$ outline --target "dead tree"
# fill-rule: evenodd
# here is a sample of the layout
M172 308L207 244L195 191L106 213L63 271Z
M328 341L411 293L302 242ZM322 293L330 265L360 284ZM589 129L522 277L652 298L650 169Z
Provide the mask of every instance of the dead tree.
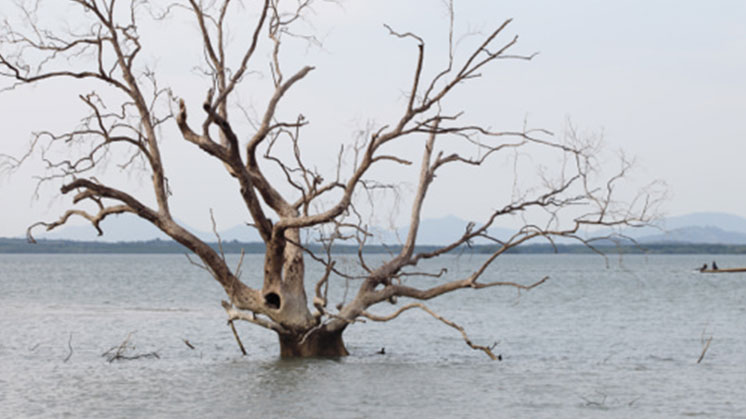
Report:
M67 0L68 9L79 13L77 29L59 33L44 26L51 21L38 17L46 8L22 6L19 20L5 21L0 36L0 74L15 90L57 79L84 81L88 93L79 96L89 113L76 128L64 133L40 132L35 135L32 148L40 152L48 170L40 181L61 183L61 194L72 196L72 207L54 222L40 222L28 228L44 227L49 231L66 223L73 216L84 217L102 234L100 222L113 214L131 213L146 220L192 252L226 291L229 302L223 302L231 320L244 320L278 333L282 357L347 355L341 333L360 318L387 321L410 309L419 308L460 331L469 345L494 357L489 347L472 344L462 327L436 314L420 302L459 290L504 286L529 289L547 279L527 278L527 284L482 279L486 270L503 253L532 239L572 238L591 246L591 240L579 233L588 226L615 227L646 223L656 198L644 191L632 199L618 199L619 186L626 178L630 164L624 159L619 170L604 178L596 163L596 144L576 138L556 140L545 130L497 131L466 121L463 112L446 112L454 92L465 89L488 68L504 60L531 60L534 56L513 54L518 36L508 36L510 19L485 34L467 54L454 54L453 8L451 3L448 62L440 69L426 68L426 42L422 37L385 26L390 41L411 43L413 64L394 63L412 76L406 100L395 119L372 128L362 140L340 147L339 167L325 174L304 159L301 134L309 122L302 114L288 120L277 111L280 104L315 68L311 66L289 69L282 65L282 50L288 40L313 40L292 28L308 17L312 0L282 1L181 0L157 12L150 3L133 0ZM162 137L179 136L225 166L266 248L261 289L248 287L228 265L224 257L172 217L169 183L162 153ZM504 198L503 205L479 223L473 223L448 245L422 252L417 247L424 202L442 168L459 165L477 168L507 153L532 153L538 150L555 153L561 163L553 177L543 176L536 187ZM140 34L143 22L190 18L202 42L204 75L211 86L202 104L189 104L143 61L141 52L152 40ZM360 208L367 193L383 186L369 179L374 167L419 166L411 200L408 232L388 260L374 267L365 260L364 245L376 241ZM456 278L440 273L417 273L418 262L440 257L479 238L492 240L495 248L466 277ZM252 129L247 129L235 120L237 91L249 92L247 73L270 68L271 78L264 79L272 93ZM138 197L114 177L97 176L116 160L125 169L146 171L152 181L152 196ZM344 241L357 240L360 275L338 269L332 245ZM525 214L526 224L505 241L490 237L489 230L500 218ZM328 287L348 284L357 288L355 295L336 307L328 301ZM389 315L372 315L368 308L382 302L395 302L398 298L415 300ZM422 142L418 156L410 157L394 151L396 144ZM306 278L305 262L311 260L326 266L322 278ZM416 274L430 275L432 284L416 288L405 280ZM302 239L313 236L327 251L315 254ZM310 306L306 289L311 280L316 282ZM6 166L19 165L24 159L5 159ZM267 176L269 164L284 176ZM468 144L473 155L452 144ZM533 213L543 214L539 222L529 219ZM476 181L470 188L484 188ZM229 32L236 41L229 45Z

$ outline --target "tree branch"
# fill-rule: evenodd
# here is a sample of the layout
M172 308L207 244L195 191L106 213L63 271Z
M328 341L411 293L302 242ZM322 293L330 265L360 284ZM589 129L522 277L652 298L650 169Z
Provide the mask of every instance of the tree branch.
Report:
M492 350L496 344L490 347L474 344L465 331L464 328L453 322L441 316L434 312L422 303L410 303L400 308L395 312L387 316L378 316L367 312L363 312L362 316L377 322L385 322L394 319L404 312L414 308L418 308L424 311L436 319L453 328L460 332L466 344L473 349L482 351L493 360L498 360L502 358L497 356L492 351Z

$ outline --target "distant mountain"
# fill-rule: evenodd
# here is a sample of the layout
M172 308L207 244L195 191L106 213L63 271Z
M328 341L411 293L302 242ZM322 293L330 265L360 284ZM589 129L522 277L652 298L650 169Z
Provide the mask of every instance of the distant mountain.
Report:
M664 230L671 231L682 228L695 226L704 227L714 227L722 230L728 232L746 233L746 218L736 215L726 213L714 212L698 212L679 216L669 217L663 220L659 224Z
M132 241L145 241L157 239L164 240L171 240L167 236L150 223L132 214L122 214L108 217L100 224L101 228L104 232L104 236L98 236L97 230L89 223L81 225L67 225L54 230L49 233L40 228L34 230L33 234L36 239L85 241L109 242Z
M0 254L77 254L81 253L90 254L182 254L187 252L183 246L171 240L156 240L140 242L119 242L115 243L82 241L49 240L41 239L35 244L30 244L24 239L14 239L0 238ZM627 254L731 254L746 255L746 245L700 244L652 244L643 246L635 245L618 245L611 242L597 244L596 248L608 254L620 253ZM547 254L551 253L570 254L590 254L593 250L581 244L559 244L555 246L547 244L530 244L516 247L508 252L515 254ZM244 243L236 241L223 242L222 249L226 254L246 253L253 254L261 254L266 251L263 243ZM470 247L462 246L452 251L457 254L469 253L474 254L493 253L496 249L496 245L475 245ZM373 245L365 247L364 252L368 254L389 254L393 251L397 252L400 247L394 246ZM358 245L335 245L334 252L338 254L357 254ZM417 252L432 252L440 246L417 246ZM311 244L310 249L316 253L324 251L320 245ZM214 242L208 242L216 251L220 247Z
M150 223L130 214L123 214L106 218L101 224L104 235L99 237L95 228L88 224L62 227L51 232L36 230L34 236L38 239L106 242L107 243L120 242L160 240L169 240L169 238ZM454 216L449 216L435 219L426 219L422 221L418 238L418 245L437 245L448 244L461 237L466 230L469 222ZM245 224L241 224L224 230L219 231L222 241L252 242L261 240L256 229ZM395 231L379 229L374 229L376 236L376 243L398 244L406 238L408 227L400 227ZM514 232L508 229L500 228L493 228L488 231L495 237L502 239L507 238ZM211 232L206 232L190 228L193 234L206 241L216 241L215 235ZM474 244L485 244L490 242L480 238Z
M442 218L430 219L426 219L421 221L417 239L418 245L442 245L451 243L463 236L469 223L469 222L454 216L447 216ZM489 234L497 239L504 240L508 239L515 231L497 227L489 228ZM399 240L403 240L407 237L408 227L402 227L398 229ZM477 239L474 244L486 244L491 242L485 239ZM388 241L391 243L397 243L397 241Z
M651 227L627 230L624 234L644 243L746 244L746 218L731 214L710 212L708 213L696 213L666 218L657 223L657 228ZM108 218L101 224L105 234L99 238L96 231L91 225L67 226L49 233L39 230L35 231L35 237L41 239L107 242L169 240L167 236L149 223L131 214L124 214ZM422 220L417 242L421 245L441 245L450 243L462 236L469 222L451 215L439 218ZM242 224L219 231L222 241L256 242L261 240L255 228ZM377 236L374 243L399 244L406 238L408 227L398 227L396 231L375 229ZM510 229L494 227L488 231L492 236L502 240L506 239L515 232ZM203 240L212 242L216 240L214 233L190 229L196 235ZM488 240L480 239L473 244L488 244Z
M711 226L689 226L674 229L660 234L645 236L638 239L639 243L678 243L701 244L722 244L731 245L746 244L746 233L730 231L726 231L720 228Z
M260 242L261 238L256 228L244 224L240 224L219 232L222 241L256 242ZM207 241L216 241L215 234L211 232L209 233L199 233L202 234L207 234Z
M34 230L34 237L38 239L107 242L105 243L162 240L170 240L170 238L150 223L132 214L122 214L106 218L100 225L105 234L99 237L96 228L89 224L65 226L51 232L47 232L42 229ZM256 230L246 225L238 225L229 229L220 231L221 239L225 241L240 241L244 242L261 241ZM191 228L187 224L186 228L202 240L211 242L217 240L213 232L206 232Z
M626 235L633 238L642 243L679 243L702 244L746 244L746 218L731 214L715 212L701 212L665 218L657 222L655 227L647 227L625 231Z

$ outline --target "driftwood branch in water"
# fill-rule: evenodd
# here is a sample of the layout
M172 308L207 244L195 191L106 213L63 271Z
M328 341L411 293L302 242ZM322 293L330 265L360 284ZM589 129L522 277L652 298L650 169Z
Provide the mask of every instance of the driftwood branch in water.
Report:
M110 349L102 354L102 357L106 357L109 363L120 360L134 360L142 358L153 358L160 359L159 354L155 351L147 353L132 355L126 355L125 353L129 350L134 350L135 346L129 342L134 332L130 332L121 344Z
M701 363L701 362L704 358L708 349L709 349L713 337L712 335L708 338L705 341L704 336L704 332L701 341L702 339L703 348L701 353L697 361L697 364Z
M187 347L191 349L191 350L195 350L196 349L187 339L183 339L183 341Z
M73 353L73 349L71 344L72 338L72 333L71 331L69 337L68 342L68 346L69 352L65 359L62 361L65 363L69 361Z

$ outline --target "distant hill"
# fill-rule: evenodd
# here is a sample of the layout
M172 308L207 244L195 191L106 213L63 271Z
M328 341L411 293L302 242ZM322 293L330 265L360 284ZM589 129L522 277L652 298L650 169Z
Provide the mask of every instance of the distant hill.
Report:
M658 228L650 227L626 230L624 233L642 243L669 243L724 244L731 245L746 244L746 218L731 214L712 212L702 212L666 218L657 223ZM99 238L95 229L90 225L70 226L64 227L49 233L39 230L34 233L37 239L86 241L104 243L162 240L166 241L171 240L149 223L130 214L124 214L106 219L102 224L105 234ZM421 245L441 245L450 243L461 237L469 222L451 215L446 217L422 220L417 242ZM254 228L242 224L219 231L222 241L256 242L261 240ZM374 229L377 235L374 244L384 243L393 245L400 244L406 237L408 227L402 226L395 231L379 229ZM515 232L509 229L495 227L488 230L492 236L502 240L506 239ZM190 229L195 235L207 242L217 241L213 233ZM485 239L479 239L474 244L489 244ZM567 244L571 242L559 240L559 243Z
M92 225L88 223L80 225L67 225L54 230L49 233L40 228L33 231L35 239L60 240L89 241L104 242L143 241L159 239L162 240L169 240L171 239L150 223L132 214L121 214L108 217L101 222L100 227L104 232L104 236L98 236L98 232Z
M183 254L189 252L183 246L176 242L168 240L157 240L138 242L122 242L116 243L81 241L47 240L41 239L34 245L23 239L14 239L0 238L0 254ZM645 245L618 245L610 243L602 244L596 248L608 254L746 254L746 245L661 243ZM516 254L589 254L593 252L590 248L580 244L559 244L555 246L544 244L527 244L512 249L507 253ZM265 250L264 244L255 242L249 243L231 241L222 243L222 248L225 254L247 253L262 254ZM451 254L491 254L498 248L494 245L475 245L470 247L464 246L453 250ZM399 251L399 246L370 245L365 247L364 252L370 254L388 254ZM355 254L358 250L357 245L336 245L333 252L337 254ZM431 252L439 247L433 246L417 246L417 252ZM310 250L317 253L324 250L318 245L309 245ZM210 246L218 250L217 242L209 242Z
M726 231L720 228L711 226L688 226L671 230L660 234L641 237L638 241L641 243L686 243L709 244L722 244L731 245L746 244L746 234L732 231Z
M89 224L67 226L48 232L39 229L34 231L34 237L38 239L86 241L110 243L161 240L172 240L150 223L132 214L122 214L106 218L100 225L105 234L99 237L96 228ZM246 225L237 225L229 229L220 231L221 239L225 241L230 241L234 240L246 242L261 241L260 237L256 230ZM202 231L186 226L191 232L204 241L216 241L215 233Z
M667 217L660 223L660 227L668 231L672 231L677 229L694 226L705 227L714 227L729 232L743 233L746 234L746 218L732 214L716 212L699 212L679 216Z
M665 218L656 223L656 227L646 227L625 232L629 236L642 243L687 243L710 244L746 244L746 218L731 214L714 212L701 212Z
M161 240L171 240L150 223L130 214L123 214L105 219L101 224L105 235L99 237L96 230L90 225L66 226L51 232L36 230L34 235L36 239L87 241L108 243L123 242ZM454 216L448 216L442 218L422 220L418 243L425 245L449 244L462 236L469 222ZM222 241L228 241L253 242L261 240L257 230L244 224L240 224L230 228L219 231ZM379 229L374 229L377 235L376 243L398 244L406 238L407 232L407 227L401 227L394 231ZM190 228L193 234L205 241L215 241L217 237L211 232L206 232ZM492 228L490 233L500 239L505 239L513 233L510 229ZM489 242L482 240L476 240L476 244Z
M417 243L421 245L443 245L452 243L462 237L465 232L469 222L460 218L453 216L446 216L446 217L431 219L425 219L421 221L417 239ZM392 244L399 244L406 239L408 232L408 225L397 228L396 232L381 230L380 229L374 230L377 236L376 242ZM489 229L489 234L497 239L504 240L510 237L514 232L513 230L496 227ZM486 244L491 242L485 239L476 239L473 244Z

